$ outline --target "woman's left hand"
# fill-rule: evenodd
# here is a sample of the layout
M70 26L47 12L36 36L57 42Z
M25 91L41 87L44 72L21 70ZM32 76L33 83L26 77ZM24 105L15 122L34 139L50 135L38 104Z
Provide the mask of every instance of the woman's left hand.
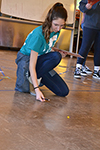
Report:
M62 56L62 58L66 57L66 52L63 52L59 50L59 52Z

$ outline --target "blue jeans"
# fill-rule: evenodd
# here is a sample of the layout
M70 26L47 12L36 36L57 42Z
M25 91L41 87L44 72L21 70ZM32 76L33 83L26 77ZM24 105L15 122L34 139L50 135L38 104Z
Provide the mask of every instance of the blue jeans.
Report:
M100 66L100 30L90 28L84 27L83 28L83 37L81 47L79 51L79 54L83 56L84 58L85 59L79 58L77 60L77 64L83 64L84 60L85 60L90 49L91 45L93 42L94 40L94 66Z
M37 77L38 79L42 77L42 78L41 82L49 89L54 93L59 96L63 96L63 97L68 95L69 91L69 89L67 85L62 78L58 75L56 71L52 70L60 63L62 56L61 58L61 54L58 52L49 52L51 53L44 54L38 57L37 61L36 68ZM17 71L17 75L16 86L15 90L22 92L29 92L29 85L28 85L29 83L25 74L26 74L27 71L29 71L29 57L25 59L23 58L28 57L24 55L21 53L19 51L17 57L16 62L18 66ZM22 59L17 59L22 55L23 55ZM25 62L28 62L28 65L25 65ZM26 91L24 90L27 85L27 89ZM21 85L20 85L19 81L20 83L23 79L23 83L22 81ZM23 65L24 63L24 67L23 69Z

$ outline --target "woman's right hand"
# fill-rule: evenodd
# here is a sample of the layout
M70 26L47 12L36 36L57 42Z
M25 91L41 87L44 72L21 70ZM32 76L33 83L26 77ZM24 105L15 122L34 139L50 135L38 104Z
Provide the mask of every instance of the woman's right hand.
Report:
M36 96L36 100L38 100L42 102L46 101L45 100L45 98L43 94L40 90L41 89L37 88L35 90Z

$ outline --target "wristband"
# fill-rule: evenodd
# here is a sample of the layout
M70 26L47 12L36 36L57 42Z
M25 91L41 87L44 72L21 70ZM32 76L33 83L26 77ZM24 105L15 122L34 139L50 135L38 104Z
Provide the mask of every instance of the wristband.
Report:
M40 87L38 86L33 88L35 89L34 90Z

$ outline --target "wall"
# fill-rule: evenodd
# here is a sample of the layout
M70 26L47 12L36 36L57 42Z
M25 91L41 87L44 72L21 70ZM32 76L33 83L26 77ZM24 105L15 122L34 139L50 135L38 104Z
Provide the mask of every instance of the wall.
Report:
M2 3L1 8L1 12L5 14L9 14L8 15L17 17L26 19L30 20L39 21L44 21L45 18L48 11L54 4L55 3L59 1L57 0L48 0L50 1L44 0L3 0ZM74 0L60 0L61 3L63 3L65 8L67 9L68 13L68 19L67 23L73 23L74 19Z

